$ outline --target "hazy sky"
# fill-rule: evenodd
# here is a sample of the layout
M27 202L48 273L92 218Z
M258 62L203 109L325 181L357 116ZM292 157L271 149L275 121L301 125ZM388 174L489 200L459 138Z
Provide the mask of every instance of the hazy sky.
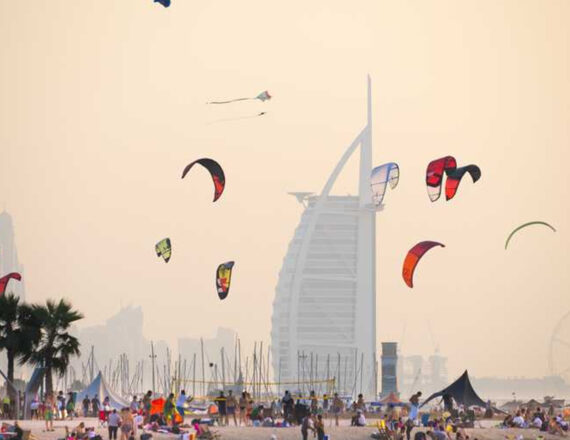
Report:
M406 353L432 353L435 343L449 359L450 377L467 366L474 375L534 376L547 374L548 344L555 322L569 310L570 182L570 2L563 0L510 1L174 0L169 10L147 0L0 0L0 201L14 217L20 259L25 265L29 301L65 296L86 314L85 325L103 322L122 305L143 305L146 337L173 341L179 336L211 335L218 325L234 327L246 342L269 338L272 303L280 265L303 208L286 191L320 191L340 156L365 123L366 73L373 78L373 136L374 164L397 160L401 169L400 185L386 196L386 209L378 217L378 340L400 340ZM466 179L453 201L430 203L423 182L428 161L452 153L461 164L477 163L483 176L475 186ZM444 242L447 248L434 250L418 269L413 291L401 279L402 258L411 246L424 238ZM183 181L179 178L184 165L200 157L216 158L226 170L227 188L219 202L212 204L213 188L206 170L196 169ZM220 303L214 288L214 267L232 258L236 263L230 297ZM507 233L520 223L536 219L550 221L559 232L536 228L518 236L507 253L502 249ZM205 106L206 100L255 95L267 88L274 97L269 103L247 102L226 106ZM357 155L336 186L336 194L356 193ZM167 235L173 240L173 257L168 265L156 259L154 243ZM209 125L216 119L252 115L267 110L266 117Z

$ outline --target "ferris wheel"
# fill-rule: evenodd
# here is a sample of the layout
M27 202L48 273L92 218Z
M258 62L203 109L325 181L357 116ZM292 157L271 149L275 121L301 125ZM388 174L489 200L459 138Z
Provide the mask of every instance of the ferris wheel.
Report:
M570 383L570 312L568 312L560 319L554 328L550 339L549 356L549 370L551 375L561 377L568 383Z

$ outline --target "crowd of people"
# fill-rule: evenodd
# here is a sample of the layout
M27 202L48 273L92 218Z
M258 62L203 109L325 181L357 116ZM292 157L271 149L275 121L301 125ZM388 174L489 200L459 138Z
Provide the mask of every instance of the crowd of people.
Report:
M176 395L172 392L164 399L155 399L152 390L141 396L133 396L128 406L119 410L112 408L109 396L100 401L98 396L86 396L78 403L73 392L66 395L62 392L47 395L43 400L34 399L30 406L32 419L45 420L45 431L53 431L53 420L72 420L77 416L98 418L99 427L107 427L109 440L129 440L138 434L150 431L180 433L193 428L200 439L213 439L218 435L210 428L215 424L222 426L250 426L283 427L296 426L300 428L303 440L313 436L319 440L324 440L326 424L340 426L339 419L350 420L350 425L356 427L368 426L366 416L372 416L379 431L372 436L381 440L422 440L470 440L464 428L472 427L475 414L473 410L459 406L454 407L452 399L442 399L443 407L420 413L421 392L414 393L406 404L389 405L382 410L372 403L367 403L361 393L352 403L337 394L319 396L312 390L308 396L295 396L287 390L280 399L256 402L246 390L237 396L231 391L220 391L218 396L212 399L205 414L198 416L193 412L189 423L185 420L190 411L189 404L193 399L182 390ZM515 413L506 415L499 427L506 428L534 428L540 431L565 436L570 427L562 414L556 414L553 407L546 411L538 405L535 409L518 408ZM66 429L66 440L102 440L96 433L95 427L89 427L82 421L72 429Z
M569 424L560 413L556 414L552 405L547 412L542 407L530 408L520 408L513 414L507 414L503 420L502 427L509 428L509 427L518 428L534 428L540 431L565 436L570 426Z

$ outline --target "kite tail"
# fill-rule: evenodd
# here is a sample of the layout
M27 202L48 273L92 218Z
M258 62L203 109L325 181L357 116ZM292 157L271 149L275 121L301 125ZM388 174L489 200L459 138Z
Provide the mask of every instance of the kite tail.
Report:
M225 101L214 101L208 102L205 104L226 104L240 101L251 100L256 99L254 98L236 98L238 99L234 99Z

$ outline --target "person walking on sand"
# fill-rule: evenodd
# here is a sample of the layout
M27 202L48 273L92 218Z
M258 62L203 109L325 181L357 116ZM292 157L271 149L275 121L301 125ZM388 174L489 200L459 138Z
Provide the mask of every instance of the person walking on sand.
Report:
M176 413L174 398L174 394L170 393L164 405L163 412L165 420L167 425L173 426L175 422L175 411Z
M240 425L241 427L242 421L245 426L247 426L246 412L247 404L247 392L243 391L241 396L239 399L239 416Z
M150 413L152 397L152 391L148 390L146 394L144 395L143 400L143 405L144 423L148 423L150 419Z
M228 392L227 401L227 420L230 416L233 417L235 427L236 426L238 426L236 416L236 408L238 404L236 398L233 394L231 388ZM227 424L229 427L229 420L228 420Z
M318 399L316 395L314 390L313 390L311 391L310 392L310 410L313 415L316 415L318 411Z
M75 396L73 392L69 392L68 394L68 398L66 403L66 407L67 417L72 421L75 414Z
M184 424L185 412L185 404L187 400L186 393L185 395L185 390L181 390L181 391L176 401L176 409L182 420L180 424Z
M116 409L114 409L111 414L109 414L108 420L108 424L109 440L117 440L117 434L119 427L121 423L121 416L118 414Z
M56 403L57 409L56 407L57 412L56 417L58 419L64 420L65 418L65 398L62 391L59 391L59 392L56 399Z
M130 409L132 413L136 413L138 410L139 405L136 394L134 395L130 404Z
M324 440L325 436L324 424L323 417L321 414L317 414L317 419L315 423L315 429L317 437L317 440Z
M122 420L120 428L121 432L121 440L129 440L130 437L136 437L136 435L133 416L128 409L126 411L122 411L122 415L121 418Z
M47 432L54 432L53 424L54 414L56 410L54 398L51 392L47 397L45 403L45 424Z
M94 395L93 399L91 401L92 411L92 415L93 417L97 417L99 416L100 406L100 402L97 395ZM106 400L108 399L107 397Z
M314 426L313 417L311 414L305 416L302 420L301 427L301 431L303 440L308 440L308 437L309 431L313 431L314 434L316 434L316 430Z
M215 399L215 401L218 407L219 420L220 426L225 426L228 424L227 411L227 400L225 396L223 391L220 391L220 395Z
M83 410L83 417L88 417L89 415L89 410L90 400L88 395L86 395L82 402Z
M412 395L409 400L411 405L411 409L410 411L409 418L413 420L416 420L418 416L419 406L419 401L422 394L420 390L418 392Z
M338 395L338 393L334 393L334 395L332 405L332 411L334 416L335 422L335 426L339 427L339 416L341 412L342 412L344 408L344 404L343 402Z

